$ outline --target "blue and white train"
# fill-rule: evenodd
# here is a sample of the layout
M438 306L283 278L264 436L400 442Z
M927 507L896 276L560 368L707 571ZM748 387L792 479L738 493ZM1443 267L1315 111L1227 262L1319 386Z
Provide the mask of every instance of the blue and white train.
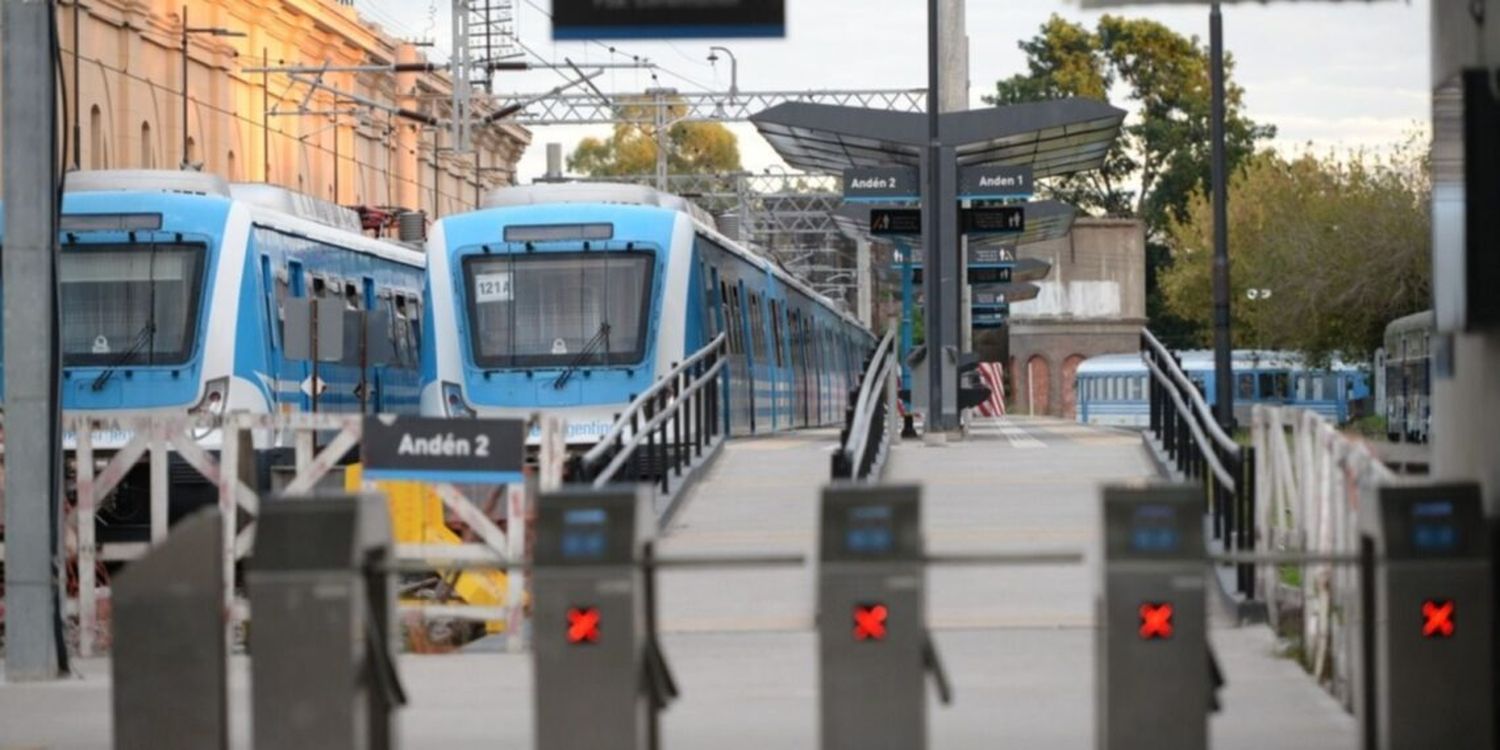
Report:
M1236 419L1242 424L1249 424L1251 405L1259 403L1294 406L1315 411L1339 424L1355 416L1361 402L1371 396L1368 375L1360 368L1336 362L1326 369L1308 369L1297 355L1277 351L1237 350L1232 353ZM1081 423L1141 427L1149 425L1149 373L1139 354L1113 354L1091 357L1080 364L1076 374L1076 418ZM1211 407L1215 403L1214 360L1211 350L1178 351L1184 372L1197 387Z
M418 403L421 295L425 256L412 248L364 237L353 211L268 185L231 185L213 174L122 170L68 174L61 217L60 292L63 409L105 416L104 428L92 434L96 450L105 457L132 437L126 425L107 418L244 412L260 414L310 411L316 387L318 411L416 412ZM363 317L382 326L368 335L390 337L394 356L370 367L354 347L345 347L342 361L320 363L315 382L310 362L289 359L285 347L285 301L297 297L333 298L346 310L387 311L388 315ZM101 510L101 533L130 535L147 527L148 473L145 464L137 466ZM213 490L196 473L174 459L171 463L173 517L210 498ZM258 464L264 482L270 462L281 460L289 436L257 436ZM206 448L217 449L217 432L202 440Z
M570 446L596 443L633 396L723 332L727 339L729 396L723 404L730 434L743 435L835 423L842 418L848 390L856 384L863 358L876 342L866 327L775 265L717 232L709 215L679 197L632 185L575 183L506 188L492 192L484 209L442 219L429 239L422 386L422 413L441 416L523 416L543 410L566 418Z

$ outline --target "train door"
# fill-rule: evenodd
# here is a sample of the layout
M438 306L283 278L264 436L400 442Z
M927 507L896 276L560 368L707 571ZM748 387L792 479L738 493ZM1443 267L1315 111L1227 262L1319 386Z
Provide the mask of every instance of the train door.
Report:
M743 298L743 284L736 281L729 289L730 326L736 341L736 354L732 359L734 365L732 369L731 398L735 408L735 434L752 434L755 428L755 401L753 371L753 361L748 339L749 335L746 310Z
M272 413L276 413L277 409L275 405L279 400L279 392L274 384L279 380L280 368L279 337L280 293L281 289L269 254L263 252L260 256L260 272L261 276L264 314L266 366L272 384L271 390Z
M771 337L769 341L775 353L771 359L774 363L774 374L772 379L774 391L773 406L774 429L782 429L791 427L790 390L790 369L787 365L783 337L784 324L782 318L784 311L784 306L774 299L770 299L769 304Z

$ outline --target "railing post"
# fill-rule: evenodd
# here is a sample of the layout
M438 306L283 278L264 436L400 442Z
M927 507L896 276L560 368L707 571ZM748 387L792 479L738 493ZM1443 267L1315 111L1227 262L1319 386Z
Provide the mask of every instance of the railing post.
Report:
M668 452L670 447L667 438L666 431L669 420L663 419L655 430L659 435L658 445L659 451L657 464L660 468L660 483L663 494L668 494L670 490L670 478L671 472L668 466ZM668 389L661 389L655 398L657 402L656 413L660 414L667 408Z
M1254 447L1241 449L1241 504L1243 511L1240 526L1239 549L1244 552L1253 552L1256 546L1256 520L1258 516L1257 500L1256 451ZM1241 565L1240 570L1240 589L1243 595L1253 599L1257 590L1256 569L1254 565Z
M671 395L673 415L672 419L673 433L671 442L673 467L678 477L681 477L684 458L683 452L684 444L682 431L683 387L684 373L680 372L675 377Z

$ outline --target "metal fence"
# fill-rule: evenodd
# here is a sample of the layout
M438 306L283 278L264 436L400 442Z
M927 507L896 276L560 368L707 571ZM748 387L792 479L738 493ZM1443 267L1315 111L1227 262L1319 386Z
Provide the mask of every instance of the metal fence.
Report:
M1251 552L1255 547L1256 491L1254 448L1240 445L1217 423L1202 394L1182 369L1179 361L1146 329L1141 336L1142 357L1150 374L1149 397L1150 431L1169 460L1184 478L1201 484L1205 495L1205 506L1211 520L1210 549L1217 552ZM1252 564L1235 565L1233 589L1244 600L1256 597L1256 568Z
M1309 410L1256 404L1253 409L1252 428L1257 495L1255 525L1261 552L1301 553L1322 558L1359 554L1361 533L1360 509L1374 507L1379 487L1396 479L1394 473L1379 461L1368 444L1339 432L1330 421ZM1300 604L1301 614L1295 634L1300 635L1303 662L1312 674L1352 710L1356 696L1355 664L1358 659L1359 635L1355 614L1360 610L1359 574L1354 567L1314 563L1300 568L1300 581L1291 568L1268 568L1262 571L1258 595L1266 603L1271 623L1282 623Z
M599 442L577 460L575 476L598 487L617 482L650 482L666 497L676 497L696 468L716 453L723 441L722 393L727 386L727 371L724 367L727 337L723 334L673 368L645 392L635 397Z
M108 414L66 413L63 426L74 437L75 505L67 522L65 542L69 557L76 560L76 598L64 592L70 614L78 615L80 655L89 656L99 648L100 562L134 560L166 538L170 488L169 459L180 459L216 488L222 526L225 612L230 613L227 626L246 619L246 611L236 596L236 562L248 555L254 545L255 523L263 498L254 471L255 446L286 439L294 444L294 473L279 494L296 495L311 492L360 445L363 417L357 414L231 414L223 417L163 416L120 417ZM504 530L456 486L441 483L434 487L445 509L472 530L476 543L451 545L398 544L394 558L434 566L493 563L501 567L525 560L528 490L523 484L505 487L507 518L522 519ZM96 540L96 513L129 473L143 459L149 466L150 543L99 544ZM416 607L421 616L486 620L499 619L518 625L524 616L524 587L510 585L505 607L465 609L451 605ZM564 427L558 419L543 419L539 485L555 488L561 480ZM95 433L107 430L128 437L106 457L95 445ZM217 452L203 446L219 443ZM520 634L520 627L509 627L511 633Z

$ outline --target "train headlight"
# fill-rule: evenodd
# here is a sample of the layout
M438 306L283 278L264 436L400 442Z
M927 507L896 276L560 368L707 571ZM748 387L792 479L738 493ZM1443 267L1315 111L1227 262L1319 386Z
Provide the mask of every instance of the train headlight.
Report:
M467 405L463 396L461 387L458 383L443 382L441 386L442 399L445 415L451 418L472 418L476 416L475 411Z
M224 413L227 403L229 381L227 377L212 379L206 383L203 395L198 403L190 409L190 413L197 415L220 416Z

